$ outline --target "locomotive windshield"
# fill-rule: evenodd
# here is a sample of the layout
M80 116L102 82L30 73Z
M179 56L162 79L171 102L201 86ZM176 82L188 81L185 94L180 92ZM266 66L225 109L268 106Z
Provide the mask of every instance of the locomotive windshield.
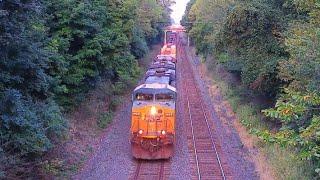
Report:
M153 99L153 94L139 93L137 93L135 99L139 101L152 101Z
M170 93L164 93L160 94L156 94L155 97L157 101L173 101L174 99L174 94Z

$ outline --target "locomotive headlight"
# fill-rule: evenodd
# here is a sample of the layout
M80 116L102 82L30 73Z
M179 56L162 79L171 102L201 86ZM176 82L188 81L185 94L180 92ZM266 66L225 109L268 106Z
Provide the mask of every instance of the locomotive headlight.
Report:
M155 114L156 116L157 110L155 106L154 106L152 106L150 112L150 114L154 116Z
M161 132L162 135L165 135L166 133L165 129L164 131L163 129Z
M139 129L138 134L142 135L140 134L143 134L143 130L140 130Z

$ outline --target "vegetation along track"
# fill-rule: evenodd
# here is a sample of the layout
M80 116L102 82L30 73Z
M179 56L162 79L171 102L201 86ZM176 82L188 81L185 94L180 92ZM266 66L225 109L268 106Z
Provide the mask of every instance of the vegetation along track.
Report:
M170 165L169 161L165 160L154 161L138 160L137 161L136 166L134 171L131 177L132 180L141 180L148 179L157 180L161 180L168 179L170 169Z
M183 102L185 110L185 121L187 129L187 138L188 142L189 154L192 170L192 179L231 179L230 172L229 174L226 165L227 164L223 164L221 158L221 148L216 141L215 135L214 131L212 127L212 119L207 115L205 107L198 89L196 81L191 69L191 65L188 58L185 53L185 49L181 49L181 56L182 58L180 62L181 73L180 76L183 75L182 84L183 93L184 95Z

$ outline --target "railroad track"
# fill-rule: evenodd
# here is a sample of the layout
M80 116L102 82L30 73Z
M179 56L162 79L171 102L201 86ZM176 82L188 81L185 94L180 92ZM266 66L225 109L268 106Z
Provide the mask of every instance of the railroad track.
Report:
M168 164L169 164L166 160L152 161L148 161L138 160L136 166L133 176L132 180L150 180L148 179L157 180L162 180L167 179L168 171Z
M217 148L216 139L214 136L214 133L210 125L209 119L206 113L204 105L202 101L201 94L199 94L196 83L193 73L191 69L191 65L186 55L186 51L184 48L181 53L182 59L180 66L182 70L180 74L183 74L183 78L179 79L184 82L182 85L184 93L184 100L187 111L189 122L189 126L190 130L187 134L189 152L191 159L191 167L193 167L192 178L195 179L223 179L223 180L227 179L226 173L222 163L221 158L219 152ZM186 68L190 68L187 71Z

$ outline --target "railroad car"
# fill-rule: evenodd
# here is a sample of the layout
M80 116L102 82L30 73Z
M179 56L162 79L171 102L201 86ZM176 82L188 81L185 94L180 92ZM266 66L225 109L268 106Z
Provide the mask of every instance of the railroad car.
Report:
M178 35L177 32L171 30L167 30L166 33L166 39L165 44L169 44L176 45L177 43L178 38L177 40Z
M176 63L176 58L175 60L172 56L168 55L159 55L155 58L157 59L154 59L154 62L160 61L161 62L165 62L170 61L168 62Z
M176 45L174 44L172 44L168 43L170 44L165 44L161 49L161 55L171 56L176 62L177 54Z
M149 69L146 73L145 77L146 79L152 76L155 76L160 77L165 76L170 77L171 82L172 81L175 81L176 75L175 70L174 70L167 68L157 68L155 69Z
M175 63L174 63L167 61L156 61L158 62L154 62L149 68L150 69L154 69L163 68L175 70L176 68L176 67Z
M138 159L167 159L173 156L175 137L176 106L176 88L168 84L168 77L158 77L159 79L154 82L150 79L145 80L148 83L138 86L134 91L132 97L132 106L131 129L131 144L133 156Z
M166 27L164 31L165 32L164 43L165 44L172 44L177 45L179 42L178 34L181 32L185 32L185 28L183 26L179 25L172 25L167 27Z

